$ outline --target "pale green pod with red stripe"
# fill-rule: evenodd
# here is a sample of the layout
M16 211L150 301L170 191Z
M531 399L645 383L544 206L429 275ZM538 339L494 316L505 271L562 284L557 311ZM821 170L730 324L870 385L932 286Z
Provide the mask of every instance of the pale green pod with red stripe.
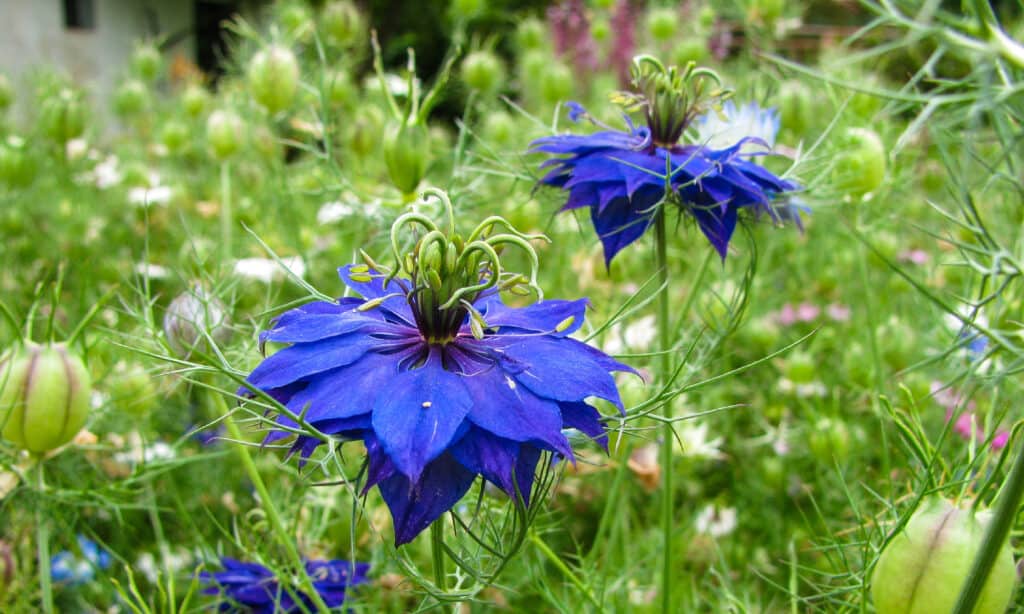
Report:
M23 348L16 350L0 361L0 434L15 445L34 453L43 453L61 446L71 440L84 425L88 414L91 390L91 378L81 359L71 352L63 344L43 345L30 344Z

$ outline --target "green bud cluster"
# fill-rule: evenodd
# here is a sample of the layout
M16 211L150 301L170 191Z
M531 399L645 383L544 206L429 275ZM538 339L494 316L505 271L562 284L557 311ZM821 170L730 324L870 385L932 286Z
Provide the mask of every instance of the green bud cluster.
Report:
M690 123L697 117L711 108L716 108L731 95L731 91L722 88L720 79L715 72L691 62L682 69L672 66L666 67L657 59L646 54L634 58L632 66L632 81L636 92L619 92L612 99L629 110L643 110L651 135L653 145L660 147L674 147Z

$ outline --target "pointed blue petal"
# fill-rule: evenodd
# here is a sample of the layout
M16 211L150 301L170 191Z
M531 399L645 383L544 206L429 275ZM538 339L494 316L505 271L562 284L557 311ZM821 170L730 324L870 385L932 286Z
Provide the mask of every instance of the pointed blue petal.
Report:
M415 483L426 465L446 449L461 426L473 403L462 383L460 376L444 370L439 357L432 357L421 367L402 372L395 371L393 382L387 389L379 392L372 414L373 428L385 451L400 471Z
M483 314L488 327L509 328L535 332L543 332L559 336L568 336L580 328L584 322L586 309L590 303L586 298L574 301L560 300L543 300L521 308L509 307L499 302L489 302ZM565 321L572 318L567 328L556 332L556 327Z
M264 360L250 375L246 380L250 385L265 389L282 387L307 377L349 364L357 360L376 345L381 342L362 333L356 332L321 341L290 346L279 351Z
M525 367L514 375L515 380L542 398L563 402L582 402L588 397L594 396L610 401L622 410L622 403L613 377L605 366L595 360L593 348L574 339L544 336L502 339L503 353Z
M449 454L444 454L426 466L419 480L414 483L401 473L396 473L379 484L380 492L392 515L395 532L395 545L399 546L409 542L445 512L452 508L469 489L477 475L464 467Z

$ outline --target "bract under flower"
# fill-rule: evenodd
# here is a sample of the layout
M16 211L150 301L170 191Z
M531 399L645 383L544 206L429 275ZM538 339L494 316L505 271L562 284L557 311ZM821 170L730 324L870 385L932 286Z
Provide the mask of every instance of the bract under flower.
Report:
M742 151L748 144L761 142L754 138L744 138L723 149L713 149L700 144L678 144L666 147L655 144L647 127L634 125L627 116L628 131L607 130L584 136L565 134L534 140L532 151L557 155L542 164L542 168L551 168L539 183L568 190L569 196L562 210L589 207L594 226L604 246L606 265L621 250L641 237L654 220L657 209L664 201L675 202L694 220L724 261L741 209L748 208L782 221L772 202L778 195L800 189L797 184L779 177L749 159L753 154ZM571 115L575 119L585 116L580 105L573 105Z
M248 563L225 557L221 561L226 570L219 572L200 572L200 579L209 585L203 592L209 595L223 594L227 599L219 604L219 611L233 611L240 605L253 614L287 613L316 610L313 600L306 594L294 588L290 591L285 589L271 570L257 563ZM339 560L306 560L305 568L324 604L333 609L343 605L348 587L367 582L368 564Z
M484 291L471 301L472 312L424 312L423 291L404 278L390 278L364 266L346 266L339 270L342 280L363 298L343 298L336 302L313 302L284 313L261 339L290 345L265 359L249 376L247 385L265 391L322 433L364 442L368 453L367 489L377 485L394 518L396 545L408 542L461 499L478 475L529 505L535 470L543 451L573 459L572 448L561 429L573 427L605 446L606 436L600 413L586 400L596 396L623 408L611 371L633 370L592 347L568 336L582 326L587 301L544 300L522 308L507 307L495 290ZM321 440L300 434L293 447L306 458ZM451 334L438 335L436 318L458 316ZM283 427L297 428L295 421L280 415L276 421ZM271 433L269 441L288 437L289 430Z

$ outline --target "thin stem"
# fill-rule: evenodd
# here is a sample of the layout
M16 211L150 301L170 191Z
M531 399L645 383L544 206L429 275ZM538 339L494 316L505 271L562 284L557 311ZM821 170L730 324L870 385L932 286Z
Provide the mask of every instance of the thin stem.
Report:
M432 523L430 527L432 557L434 578L437 588L442 591L448 591L447 578L444 559L443 518L440 518Z
M221 165L221 200L220 215L221 237L221 247L222 261L228 260L231 256L231 247L233 226L231 200L231 187L230 162L224 161Z
M672 590L674 581L673 566L674 509L673 458L672 452L674 436L671 401L667 401L662 409L665 420L662 429L662 439L660 451L660 463L662 471L662 500L661 517L663 560L661 575L662 612L673 612ZM672 371L672 363L670 351L672 344L669 297L665 209L661 208L656 214L655 223L655 247L656 265L660 290L657 301L657 322L659 345L659 366L657 375L660 385L666 385Z
M590 589L547 545L540 537L537 533L531 530L530 533L530 539L541 552L559 571L566 579L568 579L599 612L605 612L603 607L593 594Z
M249 447L242 442L243 436L228 408L223 395L212 389L209 393L216 407L224 417L223 422L230 437L238 442L235 446L246 473L256 489L270 525L278 540L285 549L290 562L295 569L303 588L319 612L328 612L329 609L316 589L291 536L287 530L268 490L249 452Z
M992 519L985 534L981 547L975 559L966 583L959 596L953 614L969 614L973 612L993 566L1001 550L1005 545L1024 492L1024 447L1019 447L1014 464L1000 494Z
M42 597L43 613L48 614L54 613L54 607L51 580L51 572L49 546L48 524L43 511L44 507L42 504L36 504L36 536L39 578ZM44 491L45 487L43 458L39 456L35 468L35 485L37 494L41 495Z

